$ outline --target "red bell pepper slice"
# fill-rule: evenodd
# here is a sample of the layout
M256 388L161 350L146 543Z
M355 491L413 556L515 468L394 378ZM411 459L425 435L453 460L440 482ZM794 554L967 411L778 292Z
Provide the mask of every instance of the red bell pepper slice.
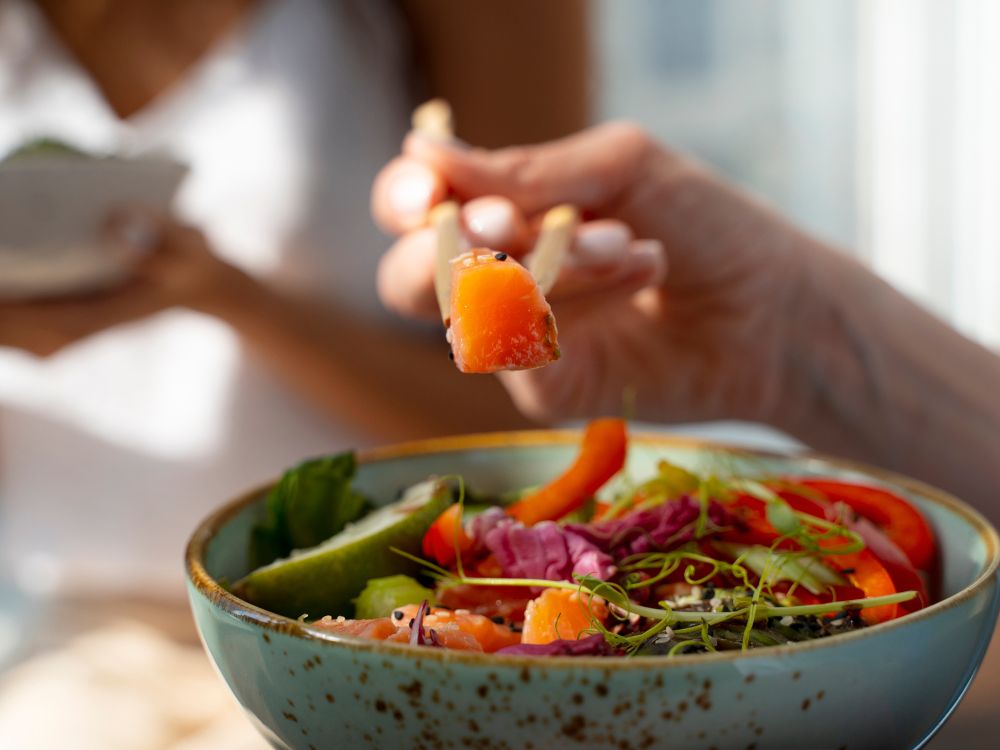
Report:
M823 480L794 480L796 486L811 488L822 493L826 499L842 502L874 525L873 533L883 535L889 542L883 544L891 548L893 544L901 549L882 550L895 553L880 555L878 545L870 546L869 549L889 573L898 591L912 590L917 592L917 599L898 605L905 612L915 611L929 604L930 600L926 579L912 564L912 559L905 549L901 548L896 537L888 533L888 528L862 513L854 506L820 488L835 487L855 488L865 491L871 488ZM796 510L829 520L835 520L839 514L834 506L810 497L806 497L788 489L779 489L779 494ZM907 508L918 516L920 522L925 528L933 550L933 536L920 513L907 504ZM906 503L897 498L897 503Z
M447 566L456 560L456 546L459 553L465 553L472 548L474 541L465 531L462 522L461 506L457 504L451 506L442 513L429 528L422 541L422 551L425 557L433 559L441 565Z
M879 527L887 537L901 549L916 569L930 572L936 556L936 545L933 532L923 515L904 499L883 489L851 483L827 480L803 479L791 479L793 483L820 493L831 501L843 503Z
M892 577L880 560L869 549L863 549L858 552L824 556L822 559L828 566L844 575L853 586L861 590L866 598L895 594L897 589ZM869 625L894 619L900 615L898 605L884 605L861 610L861 616ZM836 540L820 540L820 547L835 547L841 544Z
M544 520L556 520L577 509L624 466L627 449L627 434L625 420L608 418L595 420L589 423L584 434L580 451L572 466L559 477L538 490L527 495L507 508L507 512L516 519L529 526Z
M893 578L877 556L867 549L863 549L858 552L821 555L822 562L845 577L853 587L861 591L866 598L890 595L898 591ZM754 497L741 495L731 501L727 507L736 512L745 524L745 528L724 533L722 537L743 543L771 545L780 537L766 518L766 503ZM893 619L901 614L897 605L884 605L861 610L861 616L869 625ZM798 496L792 496L786 499L795 510L820 518L825 518L824 506L811 499ZM818 540L819 546L825 549L835 549L843 546L844 541L835 537L828 537Z

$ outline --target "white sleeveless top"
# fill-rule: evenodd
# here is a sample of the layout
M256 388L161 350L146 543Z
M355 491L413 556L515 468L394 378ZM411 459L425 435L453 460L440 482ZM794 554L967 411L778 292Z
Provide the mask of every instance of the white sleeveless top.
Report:
M0 2L0 158L29 138L44 134L96 152L168 152L192 167L175 203L177 217L202 227L221 256L248 271L332 295L360 315L383 316L374 289L376 262L386 243L368 219L368 190L378 168L398 149L412 102L400 25L387 2L292 0L262 2L243 25L216 45L183 80L127 121L118 120L88 77L53 39L37 9L23 0ZM196 522L219 503L305 457L353 446L358 440L245 356L236 335L219 321L187 311L169 311L148 320L103 332L45 360L0 348L0 568L33 590L135 589L175 594L181 590L183 544Z

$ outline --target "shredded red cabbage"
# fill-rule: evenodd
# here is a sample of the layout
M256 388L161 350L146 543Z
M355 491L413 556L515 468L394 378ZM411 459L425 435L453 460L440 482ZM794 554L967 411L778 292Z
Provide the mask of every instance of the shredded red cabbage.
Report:
M472 539L477 551L485 551L485 538L493 529L506 524L513 523L513 519L505 511L498 507L490 507L472 518L466 530Z
M496 653L500 654L534 656L584 656L588 655L597 656L614 656L618 653L612 646L608 644L603 635L597 634L577 640L558 640L545 644L518 644L500 649Z
M587 524L570 524L565 527L568 532L581 537L603 552L618 560L636 554L667 550L693 539L701 508L697 500L688 495L677 500L664 503L649 509L632 512L620 518ZM711 500L706 511L710 527L736 526L740 521L716 501Z
M473 538L479 542L496 558L506 577L554 580L574 580L574 575L591 575L607 581L616 571L611 557L585 538L567 527L546 520L528 528L499 511L499 515L483 513L476 518L471 527Z

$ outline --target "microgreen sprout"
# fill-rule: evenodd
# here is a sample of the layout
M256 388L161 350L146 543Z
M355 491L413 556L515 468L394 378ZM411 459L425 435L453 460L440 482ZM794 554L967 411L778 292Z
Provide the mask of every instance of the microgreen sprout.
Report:
M694 649L716 652L720 648L747 648L786 642L795 635L783 624L768 623L773 618L797 617L818 618L907 602L918 595L910 590L884 596L830 601L818 604L796 604L795 592L801 587L814 594L836 599L836 587L847 583L826 558L856 553L866 547L860 535L845 526L842 516L833 520L798 511L779 492L789 484L766 478L747 478L728 471L701 476L666 461L659 462L656 477L638 485L624 474L618 475L618 490L600 520L616 519L630 513L647 510L686 496L698 502L698 516L673 538L692 540L675 547L620 558L613 581L579 574L572 580L467 576L459 543L466 491L462 477L458 477L458 524L453 528L456 566L454 572L399 549L393 551L418 564L443 588L457 585L571 590L586 594L591 626L584 633L601 634L609 645L631 656L652 643L672 644L666 650L670 656ZM739 525L719 527L708 513L714 501L726 506L744 496L763 502L764 518L777 535L768 546L720 541L717 532L740 531ZM707 584L714 590L694 607L683 593L648 604L650 598L664 596L669 586L694 592ZM595 615L596 601L606 603L611 620ZM558 639L560 619L557 615L551 626ZM715 636L710 627L720 627Z

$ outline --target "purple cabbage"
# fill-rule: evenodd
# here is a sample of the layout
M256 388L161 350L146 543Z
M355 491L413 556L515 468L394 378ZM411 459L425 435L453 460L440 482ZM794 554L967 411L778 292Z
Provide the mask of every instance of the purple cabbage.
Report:
M503 570L504 576L514 578L532 578L550 580L573 580L574 575L591 575L607 581L616 571L611 557L585 538L568 527L547 521L528 527L510 518L498 509L490 509L474 519L470 528L471 534L476 543L494 555Z
M485 551L485 538L493 529L506 524L514 523L513 519L502 509L498 507L491 507L473 517L467 526L467 532L473 540L478 551Z
M616 574L615 561L637 554L668 550L693 539L702 507L696 499L686 496L648 509L632 512L620 518L584 524L561 525L547 521L528 527L514 520L499 508L490 508L472 520L469 530L478 550L493 554L506 577L554 580L574 580L574 576L589 575L608 581ZM716 501L711 500L707 512L708 528L740 526L740 521Z
M668 550L693 539L701 508L697 500L688 495L675 501L667 502L649 509L636 511L619 518L587 524L570 524L565 527L567 532L583 539L614 560L621 560L631 555ZM737 526L739 521L717 501L711 500L707 512L710 527Z
M429 602L425 599L421 604L415 616L409 623L410 633L409 641L410 645L443 647L436 633L433 629L428 629L425 635L423 625L423 621L425 616L429 610Z
M615 656L617 652L605 639L603 635L597 634L577 640L556 640L546 644L519 644L503 648L495 652L499 654L533 656Z

